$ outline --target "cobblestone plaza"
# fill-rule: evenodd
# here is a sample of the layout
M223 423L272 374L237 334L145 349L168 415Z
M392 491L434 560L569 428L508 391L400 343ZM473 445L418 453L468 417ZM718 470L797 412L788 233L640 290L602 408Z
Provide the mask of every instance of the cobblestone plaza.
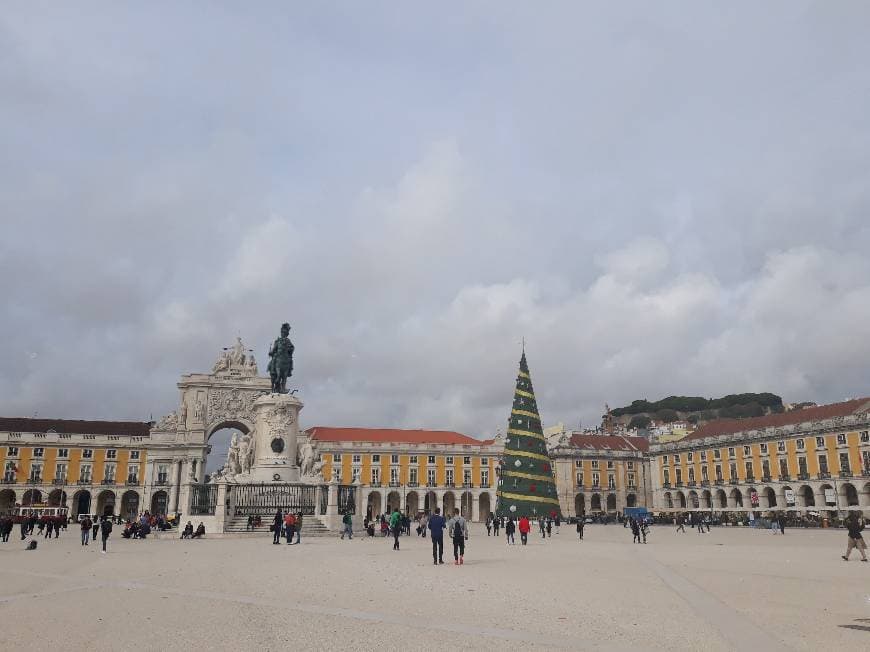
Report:
M870 640L870 564L842 561L846 537L843 530L790 530L783 536L742 528L714 528L710 534L679 533L669 526L652 526L649 545L632 545L630 531L616 525L589 525L582 543L568 526L545 541L533 535L528 546L506 546L503 539L487 538L481 525L472 527L465 565L432 567L429 540L403 537L399 553L391 550L390 539L309 538L297 546L271 546L266 536L180 541L176 539L125 540L113 535L107 556L93 546L81 548L76 531L68 530L57 540L40 540L37 551L26 551L17 536L0 547L0 594L6 639L25 649L190 649L439 649L502 649L521 645L526 649L666 649L670 650L797 649L864 649Z

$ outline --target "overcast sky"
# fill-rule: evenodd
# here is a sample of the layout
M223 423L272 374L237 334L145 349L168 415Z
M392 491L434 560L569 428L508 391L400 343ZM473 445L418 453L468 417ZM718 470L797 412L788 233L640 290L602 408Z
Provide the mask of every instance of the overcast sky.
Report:
M700 3L322 3L5 3L0 16L0 415L148 420L174 409L180 373L209 370L220 350L240 334L262 362L282 320L292 323L304 425L427 427L490 436L507 420L523 336L544 422L595 425L604 408L643 398L772 390L788 401L832 401L870 393L870 38L870 5L864 2Z

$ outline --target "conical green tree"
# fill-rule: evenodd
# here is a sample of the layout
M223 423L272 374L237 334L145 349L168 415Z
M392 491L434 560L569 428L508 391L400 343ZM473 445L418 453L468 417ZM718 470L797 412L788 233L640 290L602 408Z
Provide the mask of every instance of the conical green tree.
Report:
M497 516L538 518L544 516L554 516L560 512L551 459L548 454L524 350L519 367L511 414L509 419L503 459L500 468L497 493Z

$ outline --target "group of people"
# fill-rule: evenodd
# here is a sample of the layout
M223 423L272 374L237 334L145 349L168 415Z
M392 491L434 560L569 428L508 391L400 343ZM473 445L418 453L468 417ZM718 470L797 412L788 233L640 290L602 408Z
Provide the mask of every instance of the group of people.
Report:
M629 517L627 523L631 530L633 535L633 543L641 543L646 544L647 542L648 524L646 520L642 518Z
M102 548L100 553L104 554L107 552L107 543L110 535L113 529L112 517L103 516L98 520L92 520L89 516L85 516L80 522L81 538L81 546L88 546L91 538L95 541L99 532L101 535Z
M203 522L199 523L195 531L191 521L188 521L181 533L180 539L187 539L202 538L205 534L205 527Z
M0 541L7 543L17 521L20 532L20 539L24 540L27 536L42 536L47 539L53 537L58 538L61 531L67 529L68 519L63 516L52 516L44 515L38 518L35 514L19 518L8 516L0 517Z
M273 533L273 545L280 545L282 534L286 539L287 545L298 544L301 542L301 531L303 523L303 516L302 511L295 513L288 511L284 514L281 509L277 509L270 529Z
M679 514L675 517L676 531L686 533L685 526L688 523L692 528L696 528L698 534L703 534L706 527L706 532L710 533L710 520L700 513L690 512L688 517L682 514Z

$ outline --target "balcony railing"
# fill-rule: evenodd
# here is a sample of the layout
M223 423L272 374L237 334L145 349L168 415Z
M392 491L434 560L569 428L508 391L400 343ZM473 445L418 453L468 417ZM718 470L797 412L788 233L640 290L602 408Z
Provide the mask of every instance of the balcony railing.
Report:
M381 482L379 481L373 481L368 485L371 487L381 487Z
M409 482L407 487L416 488L420 485L419 484L418 482Z
M34 485L39 484L43 484L43 481L41 477L29 477L26 482L28 484L32 484Z
M138 478L128 478L126 481L126 486L138 486L139 484Z
M483 482L480 484L480 488L488 488L490 487L490 483L488 482Z
M693 480L692 480L687 483L688 488L689 487L696 487L697 485L695 481Z
M115 485L117 480L113 479L105 479L101 481L102 486L103 485Z
M395 481L390 481L389 483L389 487L396 488L401 486L399 482Z
M735 478L731 478L729 481L729 484L734 485L735 485L739 484L739 480Z
M92 484L92 480L89 478L80 478L77 482L78 485L88 485Z
M809 480L810 478L809 474L804 472L805 473L799 473L797 476L798 480Z
M779 479L781 481L791 481L790 475L788 474L780 474Z
M16 483L16 481L15 477L4 477L0 482L0 483L5 484L12 484Z
M762 476L762 482L766 483L770 483L772 481L770 475L764 475L766 476Z
M445 485L446 486L451 488L455 488L455 482L446 482Z
M818 474L818 479L830 479L831 475L830 472L824 471L820 471Z
M745 482L754 482L755 480L754 475L747 475L745 478Z
M663 487L668 489L671 487L671 483L669 482L664 482L663 485Z
M475 485L471 482L463 482L463 488L473 488L474 486Z
M710 485L710 481L708 480L702 480L700 484L701 484L702 487L709 487Z
M865 477L870 477L870 469L866 469L862 472L862 476Z
M51 483L56 486L61 486L68 483L65 479L54 479Z
M164 478L165 479L162 479L158 478L154 483L155 486L164 486L168 485L168 480Z
M683 487L684 485L685 484L681 481L678 481L675 483L676 487Z
M724 479L722 478L716 478L715 483L718 486L724 485L725 483Z
M850 471L841 471L839 475L840 478L852 478L853 476L852 472Z

